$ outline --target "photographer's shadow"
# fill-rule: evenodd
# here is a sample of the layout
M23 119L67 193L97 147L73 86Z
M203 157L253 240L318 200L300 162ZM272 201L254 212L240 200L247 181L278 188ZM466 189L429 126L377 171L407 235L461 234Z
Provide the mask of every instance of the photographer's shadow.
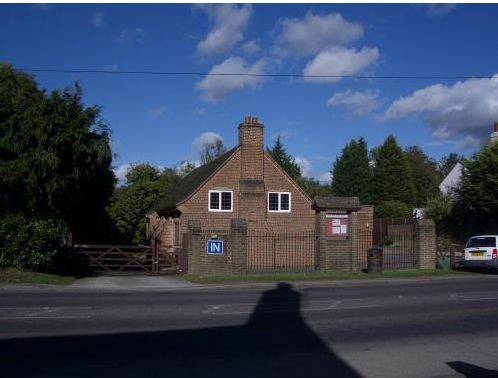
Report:
M3 376L56 377L61 376L82 377L96 376L101 377L148 377L237 377L358 377L357 373L328 348L305 322L301 315L301 295L288 284L280 283L276 289L265 291L245 325L174 331L132 332L128 333L4 340L0 340L0 350L4 351L0 359L0 372Z

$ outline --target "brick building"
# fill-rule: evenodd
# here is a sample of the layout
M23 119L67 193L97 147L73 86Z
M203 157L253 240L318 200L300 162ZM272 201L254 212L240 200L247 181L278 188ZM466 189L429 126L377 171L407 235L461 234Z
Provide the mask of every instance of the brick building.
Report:
M182 234L186 233L189 220L198 220L203 228L223 230L229 229L231 220L238 218L247 219L248 230L268 230L277 231L281 230L306 231L314 230L315 212L312 207L313 202L306 194L285 172L264 149L264 127L255 117L245 117L244 122L238 126L239 138L238 145L213 161L194 170L181 181L156 207L154 213L149 215L149 233L158 235L163 246L178 246L182 244Z
M373 206L363 206L356 197L329 197L317 198L313 201L273 159L264 149L264 126L254 117L245 117L243 123L238 126L238 145L213 161L194 170L181 180L148 216L148 236L161 253L183 251L185 258L182 270L198 274L237 274L279 271L346 269L357 270L366 264L366 251L372 244ZM206 254L207 241L217 239L226 244L226 252L221 255Z

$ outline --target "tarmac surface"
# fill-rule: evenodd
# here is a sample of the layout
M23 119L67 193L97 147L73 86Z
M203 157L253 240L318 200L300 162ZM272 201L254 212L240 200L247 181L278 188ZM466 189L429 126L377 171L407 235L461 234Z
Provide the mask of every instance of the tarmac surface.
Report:
M11 377L328 377L358 376L377 377L458 377L498 376L498 275L476 275L443 279L417 279L368 282L259 285L248 286L186 287L167 290L110 290L76 289L42 290L26 287L22 290L3 288L0 292L0 376Z

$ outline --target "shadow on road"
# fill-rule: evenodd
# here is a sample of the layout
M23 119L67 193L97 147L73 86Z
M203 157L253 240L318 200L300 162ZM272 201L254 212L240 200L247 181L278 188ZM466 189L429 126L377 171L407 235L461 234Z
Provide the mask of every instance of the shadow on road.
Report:
M356 372L332 352L306 324L300 314L300 294L288 284L280 283L276 289L265 291L246 325L240 326L185 330L58 337L0 340L0 375L7 377L21 376L52 377L68 376L73 377L141 377L146 376L169 377L228 377L232 378L251 377L359 377Z
M452 369L466 377L471 377L475 378L480 377L498 377L498 370L491 370L484 368L468 363L460 361L453 361L451 362L447 362L447 365L451 367Z

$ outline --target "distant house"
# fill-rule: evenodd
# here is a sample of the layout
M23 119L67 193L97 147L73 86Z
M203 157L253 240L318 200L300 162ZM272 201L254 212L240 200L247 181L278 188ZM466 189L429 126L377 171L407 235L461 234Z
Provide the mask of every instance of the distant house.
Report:
M443 180L439 186L439 188L442 194L451 196L460 185L464 167L462 163L456 163L452 170L450 172ZM498 122L495 121L493 131L491 134L490 139L491 143L498 142Z
M459 161L449 173L443 180L439 186L440 191L444 195L451 195L458 188L460 184L463 171L463 165Z

